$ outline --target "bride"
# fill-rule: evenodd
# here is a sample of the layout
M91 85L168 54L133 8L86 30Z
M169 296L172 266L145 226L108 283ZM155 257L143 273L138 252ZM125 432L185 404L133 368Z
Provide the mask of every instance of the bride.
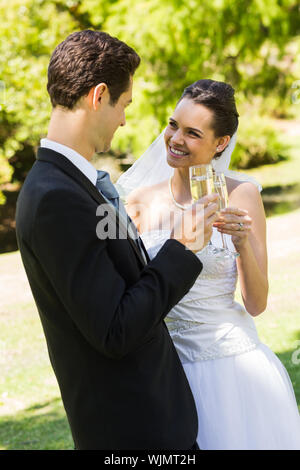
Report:
M221 234L225 235L229 248L240 255L235 259L215 257L209 245L197 253L203 264L203 270L190 291L168 314L166 322L193 392L199 418L198 445L202 449L300 449L300 418L291 381L284 366L273 352L259 340L253 318L265 311L268 294L266 228L265 216L258 183L239 173L228 170L238 126L238 115L235 104L234 91L230 85L210 80L200 80L185 89L170 119L166 129L139 160L118 180L117 185L120 194L127 198L127 210L135 222L151 259L168 239L173 221L192 203L189 182L189 167L198 164L212 163L215 169L225 173L229 199L228 208L221 211L219 219L215 224L211 241L214 246L222 246ZM238 275L244 307L234 300Z

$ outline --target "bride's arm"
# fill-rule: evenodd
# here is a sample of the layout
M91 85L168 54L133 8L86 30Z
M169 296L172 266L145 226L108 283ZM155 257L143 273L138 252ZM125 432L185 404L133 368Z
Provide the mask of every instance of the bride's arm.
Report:
M266 309L268 292L268 277L266 237L266 222L263 204L258 189L251 183L244 183L238 185L231 193L229 199L229 206L233 208L241 208L247 211L243 216L241 211L238 217L238 209L234 211L226 217L234 223L231 226L227 224L228 229L222 232L232 235L232 240L236 249L240 255L237 259L237 265L240 283L241 291L245 307L252 316L257 316ZM238 220L245 221L244 229L238 232L236 229Z

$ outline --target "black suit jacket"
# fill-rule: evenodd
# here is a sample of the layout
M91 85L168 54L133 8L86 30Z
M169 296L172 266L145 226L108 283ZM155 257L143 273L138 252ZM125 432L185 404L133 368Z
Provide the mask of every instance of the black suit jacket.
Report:
M202 265L195 255L176 240L168 240L153 260L146 266L134 241L129 239L98 239L95 229L100 220L96 213L98 206L106 202L90 181L63 155L45 148L39 148L36 161L26 179L17 202L16 225L18 243L24 265L45 333L50 359L59 384L64 405L77 449L188 449L195 443L197 432L197 418L194 400L178 356L163 320L171 308L187 293L202 269Z

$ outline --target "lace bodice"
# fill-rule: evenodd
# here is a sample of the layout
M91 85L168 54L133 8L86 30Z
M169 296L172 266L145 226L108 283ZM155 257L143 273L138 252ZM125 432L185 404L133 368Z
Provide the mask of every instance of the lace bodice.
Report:
M203 269L199 276L190 290L170 312L166 318L166 323L182 362L212 359L242 353L255 348L259 340L253 319L243 306L234 300L237 280L236 260L228 259L218 259L206 248L196 254L203 263ZM149 232L144 232L141 236L151 259L155 256L165 242L169 237L169 231L163 230L153 230ZM220 233L213 229L212 243L216 246L222 246ZM226 236L229 248L234 250L230 237Z

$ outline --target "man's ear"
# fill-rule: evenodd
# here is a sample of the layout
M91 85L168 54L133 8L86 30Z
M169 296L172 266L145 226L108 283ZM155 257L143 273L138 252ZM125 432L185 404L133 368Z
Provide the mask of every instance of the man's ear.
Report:
M90 90L88 94L88 102L90 107L94 110L96 111L103 100L109 98L109 93L107 85L105 83L101 83L96 86L90 89Z

